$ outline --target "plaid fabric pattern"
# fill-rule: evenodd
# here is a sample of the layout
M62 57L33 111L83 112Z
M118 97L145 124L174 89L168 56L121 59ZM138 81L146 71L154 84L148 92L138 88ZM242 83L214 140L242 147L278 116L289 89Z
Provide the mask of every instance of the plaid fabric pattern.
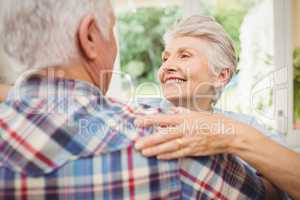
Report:
M105 199L129 199L133 200L156 199L263 199L265 191L262 183L258 176L238 161L235 157L228 155L222 155L198 158L188 158L170 161L160 161L155 158L145 158L133 148L134 138L152 133L153 129L136 129L133 125L136 114L144 114L148 112L144 105L131 108L112 99L104 97L98 89L86 82L60 79L49 80L34 76L24 80L15 86L4 103L0 105L0 199L43 200L76 199L80 200Z

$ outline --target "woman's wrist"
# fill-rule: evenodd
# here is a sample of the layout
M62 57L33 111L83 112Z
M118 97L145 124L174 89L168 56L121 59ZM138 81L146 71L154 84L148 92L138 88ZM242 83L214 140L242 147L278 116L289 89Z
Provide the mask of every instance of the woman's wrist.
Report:
M232 140L228 146L228 150L229 152L238 156L243 157L243 154L248 152L248 153L256 149L258 148L256 147L261 147L266 139L266 137L259 132L259 131L252 127L248 125L242 123L238 123L235 127L235 132L233 136Z
M279 188L283 191L289 193L292 197L300 199L300 193L298 189L300 182L298 177L300 177L299 168L300 168L299 161L299 155L296 153L280 145L261 134L259 131L245 128L245 132L236 135L236 137L231 144L230 149L231 153L238 156L249 164L266 177Z

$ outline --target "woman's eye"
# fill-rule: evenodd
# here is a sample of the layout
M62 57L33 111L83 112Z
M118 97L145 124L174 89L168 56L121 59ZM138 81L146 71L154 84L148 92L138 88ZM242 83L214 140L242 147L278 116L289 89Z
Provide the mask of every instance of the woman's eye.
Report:
M163 57L162 60L164 62L166 62L168 58L167 57Z
M187 58L191 56L188 54L183 54L179 57L183 58Z

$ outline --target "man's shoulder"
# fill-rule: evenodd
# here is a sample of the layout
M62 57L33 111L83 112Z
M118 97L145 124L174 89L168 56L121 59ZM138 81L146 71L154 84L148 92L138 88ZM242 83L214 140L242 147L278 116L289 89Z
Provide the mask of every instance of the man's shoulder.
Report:
M145 97L139 97L135 98L135 100L133 104L134 107L137 107L138 111L140 109L143 113L147 114L166 113L170 113L170 112L172 105L169 101L164 98L160 97L152 96L147 96Z

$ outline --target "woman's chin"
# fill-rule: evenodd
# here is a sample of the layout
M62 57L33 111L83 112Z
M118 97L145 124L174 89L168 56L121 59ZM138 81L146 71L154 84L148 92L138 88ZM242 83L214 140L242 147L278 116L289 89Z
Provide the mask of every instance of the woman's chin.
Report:
M187 97L183 95L174 94L168 93L164 93L164 97L174 105L177 106L185 107L185 105L184 105L186 101Z
M179 95L178 93L175 93L171 91L167 92L163 92L164 97L170 101L173 99L175 100L179 100L179 99L183 98L183 95Z

